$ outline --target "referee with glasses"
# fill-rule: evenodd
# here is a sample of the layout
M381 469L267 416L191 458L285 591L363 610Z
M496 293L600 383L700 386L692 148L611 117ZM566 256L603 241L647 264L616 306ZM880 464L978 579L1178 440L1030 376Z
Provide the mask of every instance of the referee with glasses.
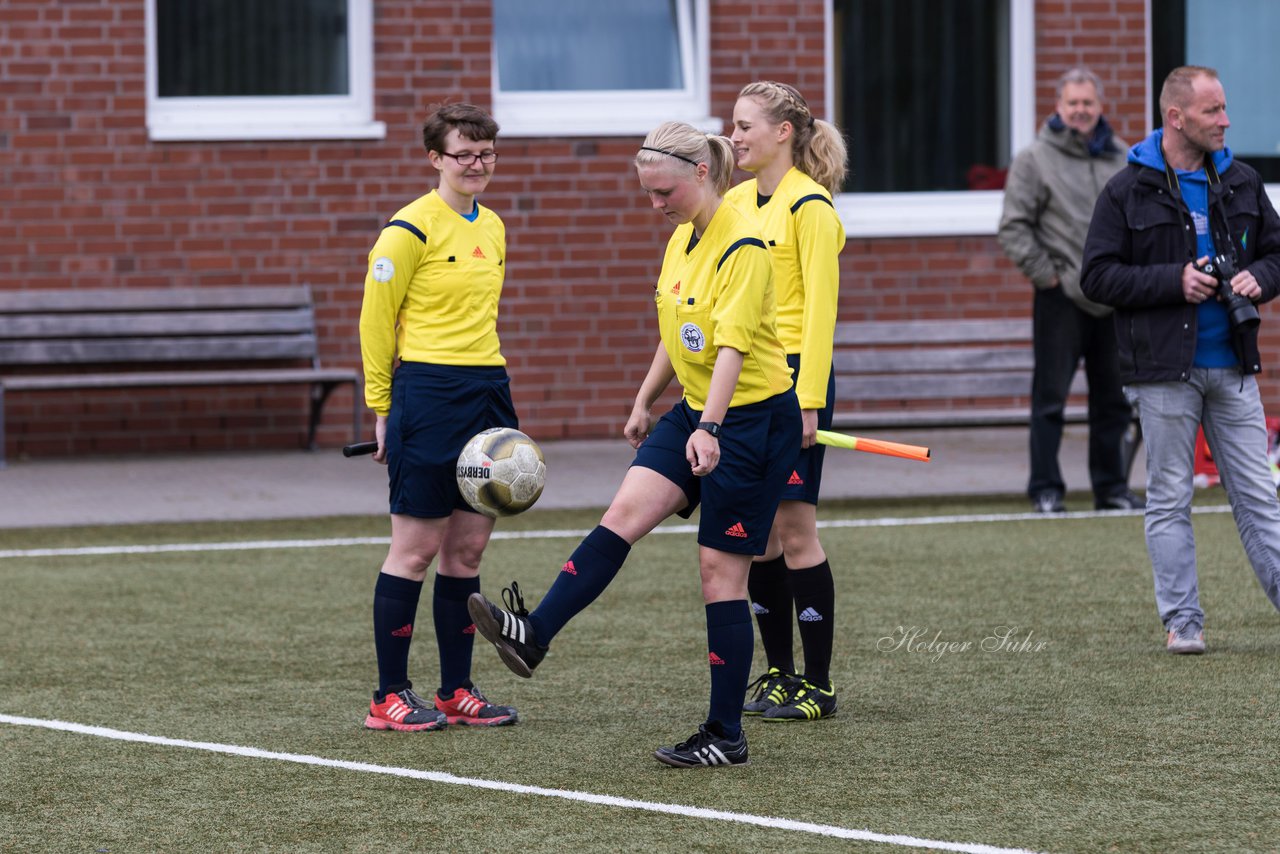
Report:
M768 249L750 216L723 200L734 166L730 141L673 121L650 133L635 160L640 182L654 207L674 225L655 291L660 342L623 432L638 452L602 521L570 556L539 606L531 614L525 609L516 584L504 591L508 611L475 594L469 605L478 631L496 646L504 662L518 675L528 677L545 656L548 644L570 619L593 602L619 571L633 544L673 513L688 517L701 502L698 541L711 684L708 716L689 739L654 752L659 762L678 767L746 764L749 750L741 722L754 644L746 581L752 556L762 553L789 474L800 448L801 417L784 348L777 335L775 293ZM684 398L655 423L650 409L674 378L682 384Z
M438 188L401 209L386 225L370 253L360 323L366 403L376 414L377 461L389 467L391 544L375 585L373 621L379 680L365 722L366 728L410 732L436 730L451 724L491 726L516 723L516 709L490 703L470 680L474 635L465 601L480 589L479 566L495 521L472 510L460 496L455 475L457 457L469 438L489 427L519 427L495 325L504 276L505 228L500 218L475 200L493 177L497 123L479 107L461 103L441 107L423 123L423 140L430 164L441 174ZM438 558L431 608L440 662L440 684L430 701L417 695L408 676L408 662L420 595L429 565Z

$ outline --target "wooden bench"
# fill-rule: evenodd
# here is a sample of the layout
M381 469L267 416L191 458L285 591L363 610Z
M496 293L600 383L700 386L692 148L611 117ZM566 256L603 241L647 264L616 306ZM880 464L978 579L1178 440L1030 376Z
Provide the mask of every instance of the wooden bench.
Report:
M351 385L353 441L360 437L362 409L361 378L355 370L322 368L319 361L314 311L308 286L282 287L218 287L158 289L44 290L0 293L0 466L4 460L4 398L5 392L161 387L293 384L310 385L309 447L313 448L325 401L337 386Z
M1031 319L965 319L839 322L835 331L836 408L834 424L837 428L946 428L1029 424L1033 356ZM1086 385L1083 369L1074 378L1064 419L1071 423L1087 422ZM1126 444L1127 461L1130 465L1141 435L1136 417Z

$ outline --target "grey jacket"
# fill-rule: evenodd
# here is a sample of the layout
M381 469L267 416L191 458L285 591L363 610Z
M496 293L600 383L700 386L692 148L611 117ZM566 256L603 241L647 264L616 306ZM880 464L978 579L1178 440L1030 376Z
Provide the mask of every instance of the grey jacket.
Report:
M1086 299L1080 288L1080 274L1084 245L1095 203L1107 181L1125 166L1127 145L1113 137L1101 153L1091 157L1085 138L1051 119L1044 124L1036 141L1017 155L1008 173L998 237L1001 248L1038 289L1049 289L1056 273L1066 296L1087 313L1102 318L1112 309Z

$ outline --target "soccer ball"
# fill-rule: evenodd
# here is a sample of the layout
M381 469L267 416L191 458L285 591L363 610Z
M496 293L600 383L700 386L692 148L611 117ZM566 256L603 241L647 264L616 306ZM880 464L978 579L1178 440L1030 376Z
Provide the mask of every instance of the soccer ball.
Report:
M491 428L481 432L468 441L458 458L456 472L458 487L465 501L476 511L492 518L517 514L530 508L540 496L545 484L546 467L543 455L537 444L523 432L512 428Z

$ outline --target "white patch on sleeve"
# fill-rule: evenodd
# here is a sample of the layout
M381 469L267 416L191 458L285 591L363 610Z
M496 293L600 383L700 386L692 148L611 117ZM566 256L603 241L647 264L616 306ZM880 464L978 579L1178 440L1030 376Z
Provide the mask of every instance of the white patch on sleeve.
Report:
M394 277L395 269L393 262L388 257L379 257L373 263L371 269L374 280L381 283L389 282Z

